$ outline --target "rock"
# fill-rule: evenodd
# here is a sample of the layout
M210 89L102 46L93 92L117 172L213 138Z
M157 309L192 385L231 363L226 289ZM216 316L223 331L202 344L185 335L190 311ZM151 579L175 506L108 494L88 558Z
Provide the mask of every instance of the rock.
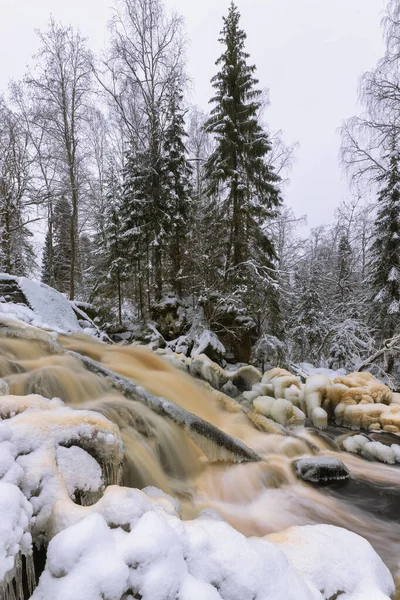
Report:
M295 473L300 479L307 482L324 484L334 482L346 480L350 478L350 473L344 463L338 459L327 457L318 457L314 458L309 458L299 459L293 462L292 466Z
M240 394L240 393L237 387L230 381L226 382L221 388L221 392L222 392L232 398L237 398Z
M158 330L166 341L170 341L175 339L183 334L187 326L186 309L182 301L174 295L170 294L163 298L160 302L152 305L151 309L152 317L156 323Z

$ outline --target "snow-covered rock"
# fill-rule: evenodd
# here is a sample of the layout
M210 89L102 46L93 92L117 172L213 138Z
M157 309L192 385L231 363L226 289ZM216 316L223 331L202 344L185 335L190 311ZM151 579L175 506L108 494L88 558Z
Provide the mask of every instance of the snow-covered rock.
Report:
M23 277L12 276L0 273L0 290L5 286L12 286L13 294L7 301L7 295L0 303L0 320L18 320L38 328L42 328L61 333L83 333L99 337L103 336L91 319L76 305L71 303L63 294L41 282Z
M334 481L347 480L350 476L349 471L341 460L331 457L313 457L311 458L304 458L294 461L293 466L295 472L297 476L305 481L315 483L325 483Z
M278 545L287 556L292 567L301 574L311 587L319 591L324 599L337 598L341 600L388 600L395 592L393 580L388 569L369 543L361 537L344 529L327 525L316 525L312 526L294 527L283 532L267 536L267 539Z

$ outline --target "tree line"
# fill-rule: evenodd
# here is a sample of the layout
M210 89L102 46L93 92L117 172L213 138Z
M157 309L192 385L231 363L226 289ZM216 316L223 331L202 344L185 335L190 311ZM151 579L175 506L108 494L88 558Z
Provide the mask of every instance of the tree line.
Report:
M183 21L177 14L168 15L161 0L118 0L110 26L109 45L101 56L95 56L79 31L51 20L47 31L39 33L40 48L22 80L10 82L8 95L0 98L0 269L8 274L40 276L43 281L69 296L96 306L103 323L121 330L150 322L166 343L191 331L196 324L215 333L235 358L277 364L309 362L338 368L354 366L398 331L400 254L398 119L399 2L389 2L384 25L387 51L374 72L365 74L359 89L365 112L345 122L342 128L342 159L353 185L352 199L339 205L334 225L317 228L304 240L299 233L300 220L284 204L284 185L293 161L295 146L284 145L280 132L272 132L264 120L268 98L261 89L245 45L246 35L241 27L239 9L231 2L221 33L222 54L217 60L209 115L188 104ZM35 258L36 230L45 226L40 265ZM393 372L393 351L383 367ZM373 193L366 208L366 187Z

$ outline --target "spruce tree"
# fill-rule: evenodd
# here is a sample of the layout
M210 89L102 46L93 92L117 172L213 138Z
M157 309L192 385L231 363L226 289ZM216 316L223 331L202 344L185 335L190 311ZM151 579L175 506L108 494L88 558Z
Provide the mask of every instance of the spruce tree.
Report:
M294 353L295 360L311 362L314 361L318 362L321 358L320 352L322 344L326 331L326 322L319 290L318 282L316 276L311 276L310 280L305 282L301 285L300 293L297 293L297 301L291 318L292 322L291 337L295 344Z
M192 193L191 179L192 169L187 159L187 153L185 142L187 135L185 131L184 114L181 108L183 96L179 90L173 89L170 98L168 117L168 125L165 132L163 148L164 158L163 192L165 196L165 203L168 218L166 236L170 262L169 275L170 284L174 292L181 298L183 291L182 281L184 276L183 271L187 237L189 228L190 205Z
M55 203L54 210L53 235L54 247L53 246L54 266L54 283L57 290L64 293L69 292L70 284L70 272L72 256L71 241L72 213L71 205L66 198L62 197Z
M49 228L45 238L45 244L43 250L42 262L41 277L41 281L49 286L54 287L54 254L52 242L52 234Z
M218 237L224 240L225 279L239 281L243 275L242 265L246 265L252 273L265 280L272 273L274 254L273 244L265 226L282 202L277 187L279 178L268 163L271 146L268 134L261 127L257 117L260 107L260 91L256 89L258 81L254 76L255 67L247 64L249 55L245 50L246 33L239 28L240 14L236 6L232 3L224 23L220 41L226 48L216 64L220 67L219 73L211 80L216 93L211 102L215 105L205 129L214 135L216 146L206 165L209 193L213 200Z
M395 142L393 142L393 149L389 157L389 168L381 180L382 187L378 197L378 209L375 227L374 239L371 250L372 254L371 269L371 280L374 292L373 303L372 325L377 329L380 341L390 338L397 332L399 325L400 301L400 191L399 156Z
M151 167L152 161L149 150L138 151L135 147L131 147L126 154L126 160L122 175L122 184L120 206L121 232L121 242L124 255L130 262L130 271L135 283L135 298L141 317L145 315L146 309L150 310L150 306L154 293L154 287L152 279L153 271L153 249L160 244L160 233L158 237L153 227L155 214L151 191L153 177Z

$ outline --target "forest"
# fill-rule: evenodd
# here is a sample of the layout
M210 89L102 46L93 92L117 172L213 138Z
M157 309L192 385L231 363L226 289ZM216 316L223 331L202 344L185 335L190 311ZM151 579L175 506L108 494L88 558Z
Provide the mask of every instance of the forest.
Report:
M337 205L334 223L314 228L304 237L306 220L285 205L285 186L296 163L297 144L287 145L281 134L268 127L268 81L260 82L248 52L238 9L232 2L221 25L221 54L216 60L209 114L188 103L189 76L185 65L185 25L178 14L168 14L161 0L118 0L110 17L107 49L96 57L78 30L51 19L47 30L38 32L40 46L21 81L11 81L0 100L0 271L11 275L33 277L57 289L91 314L99 326L115 339L139 340L189 355L196 347L222 364L250 362L261 367L309 363L320 367L356 369L372 356L377 374L396 378L396 352L400 305L400 210L398 117L400 109L398 74L400 55L400 5L393 0L388 5L383 22L386 52L374 69L361 77L359 86L360 112L342 122L340 163L349 180L349 196Z

